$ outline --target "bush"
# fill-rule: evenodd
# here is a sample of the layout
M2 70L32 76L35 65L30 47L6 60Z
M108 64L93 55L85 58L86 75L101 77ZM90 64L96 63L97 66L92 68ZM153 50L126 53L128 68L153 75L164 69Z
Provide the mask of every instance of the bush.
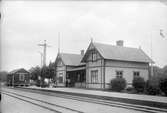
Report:
M164 78L160 80L160 87L161 91L165 93L166 97L167 95L167 78Z
M36 82L36 86L39 87L40 87L40 83L41 85L40 80L37 80Z
M144 78L140 77L134 77L133 82L132 80L132 84L135 89L138 93L141 92L143 92L145 87L145 83Z
M110 84L110 88L111 90L120 92L120 91L125 89L126 85L126 80L123 78L115 78L111 80Z
M146 94L155 95L162 93L161 92L159 85L159 78L155 77L153 77L149 79L146 83L146 89L145 87L146 91Z

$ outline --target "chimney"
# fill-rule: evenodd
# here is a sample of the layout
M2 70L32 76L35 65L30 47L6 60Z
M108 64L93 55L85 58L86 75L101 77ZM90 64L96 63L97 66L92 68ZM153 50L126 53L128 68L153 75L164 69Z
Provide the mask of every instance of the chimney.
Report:
M84 50L81 50L81 55L84 56Z
M123 40L118 40L117 42L116 40L116 45L119 46L123 46Z

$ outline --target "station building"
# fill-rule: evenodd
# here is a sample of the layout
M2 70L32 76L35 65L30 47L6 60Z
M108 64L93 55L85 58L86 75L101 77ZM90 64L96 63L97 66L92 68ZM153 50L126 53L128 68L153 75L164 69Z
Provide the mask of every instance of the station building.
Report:
M62 53L58 53L55 63L56 67L56 71L55 72L56 74L57 86L61 86L72 87L76 86L77 84L84 83L86 82L86 78L85 73L86 75L86 70L85 63L81 63L82 58L84 54L84 52L82 49L81 54Z
M21 69L17 69L10 72L9 73L7 76L7 85L10 86L29 86L30 84L30 73L26 70L23 68L19 68Z
M137 76L141 76L142 77L146 80L148 80L149 74L149 65L152 61L144 52L141 48L136 48L124 47L123 42L124 41L120 40L116 42L116 45L111 45L99 43L91 42L88 47L85 53L86 54L80 54L76 55L72 54L58 54L57 58L56 59L57 64L56 65L56 75L59 79L58 80L58 84L63 83L60 85L66 86L67 82L73 84L70 86L74 87L95 88L99 89L100 88L102 89L109 88L110 80L116 77L124 77L129 85L133 84L132 83L133 77Z

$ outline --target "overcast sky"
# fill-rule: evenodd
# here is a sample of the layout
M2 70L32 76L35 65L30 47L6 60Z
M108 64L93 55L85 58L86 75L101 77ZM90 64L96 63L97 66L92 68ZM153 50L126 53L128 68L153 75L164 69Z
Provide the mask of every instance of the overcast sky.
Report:
M91 36L95 42L105 43L115 45L115 40L124 40L124 46L130 47L134 47L138 48L140 45L146 54L150 56L150 41L152 36L153 48L153 59L156 65L162 67L167 64L167 7L164 3L152 1L148 2L141 2L137 1L135 2L97 1L55 1L13 1L2 1L1 4L2 15L1 28L1 69L4 70L10 71L14 69L21 68L29 69L33 66L40 65L40 55L37 51L42 51L42 47L37 46L37 44L42 43L46 39L48 44L53 47L47 48L47 65L50 61L54 62L58 51L58 32L60 32L60 46L61 52L73 53L80 54L80 50L82 49L86 50L90 42ZM160 35L160 29L163 29L166 38L162 38Z

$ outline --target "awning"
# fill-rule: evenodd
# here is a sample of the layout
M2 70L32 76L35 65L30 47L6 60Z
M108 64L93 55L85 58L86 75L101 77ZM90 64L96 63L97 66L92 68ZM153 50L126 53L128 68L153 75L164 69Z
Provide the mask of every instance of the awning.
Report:
M66 70L68 71L74 71L85 70L87 68L85 67L76 67L78 68L68 69Z

